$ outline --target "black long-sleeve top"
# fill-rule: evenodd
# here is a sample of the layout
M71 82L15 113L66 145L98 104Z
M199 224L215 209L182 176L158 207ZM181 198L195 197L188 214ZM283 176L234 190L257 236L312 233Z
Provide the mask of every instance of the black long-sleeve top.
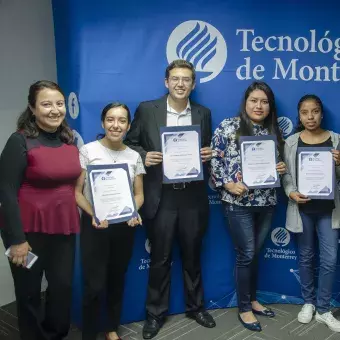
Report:
M24 136L20 132L15 132L9 138L2 152L0 159L0 194L1 212L4 224L3 230L11 245L20 244L25 242L25 233L23 232L23 228L18 201L18 192L23 181L27 165L27 148ZM42 145L50 147L60 147L63 143L60 139L59 132L51 133L40 130L37 139Z

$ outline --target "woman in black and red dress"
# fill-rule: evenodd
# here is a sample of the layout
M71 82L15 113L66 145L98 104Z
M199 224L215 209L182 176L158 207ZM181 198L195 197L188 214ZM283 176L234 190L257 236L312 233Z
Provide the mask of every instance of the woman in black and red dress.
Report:
M70 324L70 312L75 243L75 234L79 232L79 216L74 194L76 180L81 172L78 150L73 143L73 134L65 120L66 111L64 95L58 85L49 81L39 81L30 86L27 108L18 119L17 131L10 136L0 158L0 199L3 221L1 234L5 247L10 249L10 265L14 281L20 334L22 340L59 340L67 336ZM41 283L44 272L48 283L45 306L45 317L41 316L40 300ZM28 250L37 255L38 259L30 269L25 268Z

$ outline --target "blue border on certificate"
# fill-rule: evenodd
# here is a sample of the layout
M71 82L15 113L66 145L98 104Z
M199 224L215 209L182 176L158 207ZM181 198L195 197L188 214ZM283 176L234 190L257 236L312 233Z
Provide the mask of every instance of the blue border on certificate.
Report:
M167 126L160 127L160 132L161 148L162 146L162 137L163 133L173 132L178 133L176 132L196 131L198 134L198 141L199 145L198 148L200 151L201 147L201 129L200 125L190 125L186 126L173 126L165 127ZM197 176L193 177L184 178L176 179L171 179L167 178L164 174L164 163L162 163L163 177L163 183L167 184L176 183L188 182L195 181L199 181L204 179L203 170L203 166L200 153L198 154L200 165L201 171L197 173Z
M91 173L94 170L105 170L118 169L120 168L124 170L127 174L130 192L134 208L134 211L133 211L131 216L126 216L121 218L117 218L108 220L108 224L115 224L123 222L125 222L131 219L131 218L138 217L138 214L134 197L133 190L130 178L128 163L118 163L117 164L99 165L87 165L88 182L90 190L91 200L91 202L95 217L97 223L99 223L99 221L97 217L96 218L96 213L94 204L93 195L92 184L90 179Z
M277 144L277 139L275 135L265 135L261 136L240 136L239 141L240 152L241 164L241 170L243 175L242 152L242 143L251 141L250 142L254 141L255 142L259 142L265 140L270 140L274 141L275 145L275 164L277 164L278 157ZM281 185L280 177L278 173L277 174L277 180L273 183L269 185L248 185L247 183L243 182L249 189L266 189L280 187Z
M299 158L300 160L299 154L302 152L320 152L330 151L335 148L331 147L298 147L297 150L297 187L299 183ZM312 199L319 199L330 200L334 199L334 193L336 189L337 191L336 185L335 166L335 162L332 156L332 173L331 171L332 178L332 182L333 186L332 191L329 195L325 195L319 196L321 195L306 195Z

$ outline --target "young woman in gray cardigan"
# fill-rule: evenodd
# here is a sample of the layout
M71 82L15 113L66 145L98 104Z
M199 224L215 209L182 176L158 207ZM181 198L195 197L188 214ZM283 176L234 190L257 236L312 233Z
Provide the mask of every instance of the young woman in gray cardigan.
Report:
M340 136L332 131L324 130L321 126L324 114L323 105L319 97L312 95L306 95L299 100L298 107L298 114L299 124L297 128L298 132L288 138L285 143L284 158L287 168L287 172L283 177L283 184L286 194L289 198L286 219L286 228L297 235L299 254L299 267L302 295L305 303L297 316L300 323L310 323L316 310L316 321L326 324L332 331L340 332L340 321L334 318L330 310L333 285L337 261L338 241L338 229L340 225L340 209L339 192L336 188L334 195L334 200L312 199L298 192L297 183L297 147L333 147L332 152L335 163L336 178L340 178L340 151L336 150L340 140ZM314 263L313 259L315 254L315 230L318 237L320 252L320 267L317 294L314 285Z

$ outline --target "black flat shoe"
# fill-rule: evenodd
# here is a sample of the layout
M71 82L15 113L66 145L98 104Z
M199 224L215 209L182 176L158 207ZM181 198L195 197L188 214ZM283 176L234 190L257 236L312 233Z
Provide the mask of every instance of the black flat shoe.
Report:
M195 312L187 313L187 315L188 317L193 319L199 324L204 327L208 328L212 328L216 326L216 324L213 318L208 312L204 311L199 311L201 312Z
M243 321L240 315L241 314L238 314L238 318L242 325L247 329L251 331L259 332L263 330L262 329L260 322L258 321L251 323L247 323Z
M164 322L160 321L157 320L149 316L145 322L144 324L143 331L143 339L151 339L155 337L156 336L163 325Z
M271 318L275 317L275 313L269 308L267 308L261 311L259 311L252 309L253 314L254 314L267 317Z

